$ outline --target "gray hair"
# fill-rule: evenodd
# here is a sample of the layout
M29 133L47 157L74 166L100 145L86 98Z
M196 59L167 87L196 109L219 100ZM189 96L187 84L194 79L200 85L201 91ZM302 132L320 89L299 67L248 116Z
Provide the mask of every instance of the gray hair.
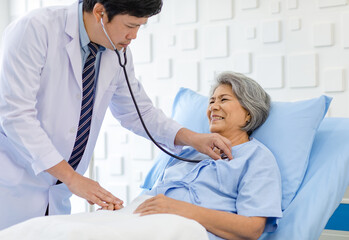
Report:
M230 72L223 72L215 78L215 83L212 87L211 92L211 96L212 96L217 87L221 85L230 85L240 104L250 115L251 119L245 126L241 127L241 130L246 131L250 136L253 131L263 124L267 118L269 114L270 106L270 97L260 85L254 80L240 73Z

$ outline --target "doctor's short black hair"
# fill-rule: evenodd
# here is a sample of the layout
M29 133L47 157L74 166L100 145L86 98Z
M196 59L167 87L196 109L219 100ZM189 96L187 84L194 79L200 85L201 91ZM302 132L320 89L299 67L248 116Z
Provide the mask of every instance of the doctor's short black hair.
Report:
M83 10L86 12L92 12L93 9L96 3L99 3L103 5L106 11L109 21L111 21L115 15L127 14L131 16L140 17L150 17L157 14L161 11L162 5L163 5L162 0L83 0Z

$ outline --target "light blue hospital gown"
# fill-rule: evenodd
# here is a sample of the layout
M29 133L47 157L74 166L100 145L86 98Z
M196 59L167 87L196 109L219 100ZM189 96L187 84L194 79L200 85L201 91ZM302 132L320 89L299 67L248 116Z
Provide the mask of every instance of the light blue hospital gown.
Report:
M233 160L219 160L215 161L191 148L184 150L189 152L185 156L194 159L207 159L197 163L190 163L181 161L171 158L167 165L165 170L151 190L144 192L145 194L152 195L162 194L175 199L188 202L196 205L211 209L229 212L245 216L253 216L268 217L267 223L264 232L270 232L275 231L277 227L277 218L282 217L281 204L281 180L279 170L275 159L272 153L261 143L255 139L251 139L250 141L233 147L232 150ZM211 240L216 239L223 239L211 233L208 233Z

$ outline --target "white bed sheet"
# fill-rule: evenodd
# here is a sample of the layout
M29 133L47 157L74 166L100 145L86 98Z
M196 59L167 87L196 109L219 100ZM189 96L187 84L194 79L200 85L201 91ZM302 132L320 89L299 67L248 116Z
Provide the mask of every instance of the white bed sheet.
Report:
M143 195L135 199L132 203L121 210L117 211L98 211L91 213L84 213L69 215L60 215L34 218L6 229L0 232L0 239L12 240L16 240L20 239L25 240L77 240L99 240L97 239L105 240L109 239L136 240L142 239L147 240L191 240L195 239L208 240L208 236L204 227L197 222L177 215L169 214L158 214L145 216L141 217L137 214L132 214L137 206L150 196Z

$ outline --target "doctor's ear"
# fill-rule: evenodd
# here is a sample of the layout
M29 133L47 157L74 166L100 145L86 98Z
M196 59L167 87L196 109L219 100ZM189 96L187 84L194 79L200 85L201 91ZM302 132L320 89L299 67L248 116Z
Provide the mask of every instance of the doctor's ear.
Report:
M100 19L103 18L105 12L105 8L104 8L103 4L97 2L94 6L92 12L92 13L98 22L100 22Z

